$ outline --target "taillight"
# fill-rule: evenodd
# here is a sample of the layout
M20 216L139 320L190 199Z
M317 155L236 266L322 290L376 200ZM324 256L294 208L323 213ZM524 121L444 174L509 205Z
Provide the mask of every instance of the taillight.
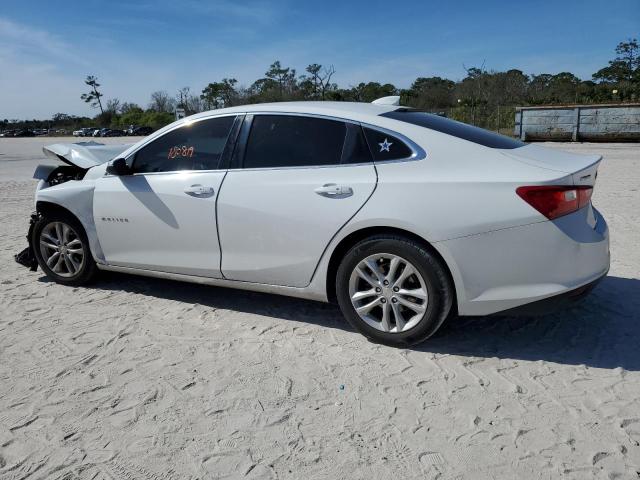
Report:
M593 187L589 186L523 186L517 188L516 192L521 198L546 217L551 220L576 211L582 208L588 204L591 198Z

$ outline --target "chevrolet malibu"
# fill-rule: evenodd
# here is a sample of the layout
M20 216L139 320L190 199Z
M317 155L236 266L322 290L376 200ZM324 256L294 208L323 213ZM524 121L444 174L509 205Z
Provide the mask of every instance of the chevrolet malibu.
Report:
M27 248L16 259L34 269L38 264L48 277L61 284L75 286L89 282L100 269L336 302L351 325L373 341L395 345L415 344L429 338L448 317L534 311L586 293L609 269L609 247L607 223L590 202L601 157L571 154L528 144L438 116L398 106L397 98L386 98L372 103L296 102L235 107L202 113L177 121L133 145L59 144L44 147L44 153L66 165L37 167L34 177L39 179Z

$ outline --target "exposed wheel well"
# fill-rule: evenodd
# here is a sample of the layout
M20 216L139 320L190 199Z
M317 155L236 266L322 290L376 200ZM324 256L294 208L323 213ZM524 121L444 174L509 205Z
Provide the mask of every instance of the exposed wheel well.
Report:
M36 205L36 211L44 213L51 213L56 212L63 213L72 217L82 225L79 218L72 212L66 208L60 205L54 203L43 201L38 201Z
M336 284L336 275L340 262L348 251L359 242L371 236L383 234L399 235L412 240L422 245L439 260L445 269L454 291L454 295L453 308L457 309L457 304L455 296L455 284L449 267L437 250L427 241L421 237L411 232L399 228L387 227L368 227L349 234L338 244L332 253L329 262L326 281L327 297L330 302L336 302L335 286Z

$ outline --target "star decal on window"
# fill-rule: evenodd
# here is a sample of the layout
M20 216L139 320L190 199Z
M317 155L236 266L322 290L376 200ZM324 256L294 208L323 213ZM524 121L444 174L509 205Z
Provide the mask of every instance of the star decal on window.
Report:
M390 147L393 143L388 141L387 137L386 139L385 137L384 142L378 144L380 147L380 152L387 151L385 152L390 152Z

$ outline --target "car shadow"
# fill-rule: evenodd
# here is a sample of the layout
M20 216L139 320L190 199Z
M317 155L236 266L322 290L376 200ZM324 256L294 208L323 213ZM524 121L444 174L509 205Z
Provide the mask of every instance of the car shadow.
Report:
M475 357L492 357L536 361L540 360L562 364L583 365L588 367L609 369L622 368L629 371L640 371L640 280L608 276L586 298L554 313L533 317L503 317L497 316L475 317L461 317L448 324L426 343L415 347L419 351Z
M621 368L631 371L640 371L640 280L609 276L602 281L587 298L553 314L533 317L459 317L451 320L433 337L423 344L407 348L418 352L537 361L543 361L608 369ZM329 328L352 330L335 305L274 295L121 274L104 272L100 279L92 287L106 290L123 291L187 303L196 303L213 308L233 310L291 321L315 324Z

